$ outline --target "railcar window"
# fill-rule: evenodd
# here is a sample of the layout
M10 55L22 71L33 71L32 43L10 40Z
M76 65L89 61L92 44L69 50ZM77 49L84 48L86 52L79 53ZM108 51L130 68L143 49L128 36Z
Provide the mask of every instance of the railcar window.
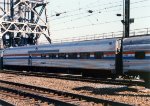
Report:
M80 53L80 59L89 59L90 57L90 53Z
M49 59L53 59L53 54L49 54Z
M102 59L104 54L105 53L99 52L95 52L94 55L95 59Z
M56 59L56 54L49 54L49 59Z
M56 59L56 54L51 54L51 58L54 59Z
M64 53L60 53L59 55L58 53L58 58L61 59L66 59L66 54Z
M52 59L52 54L49 54L49 59Z
M69 53L68 55L68 59L77 59L77 53Z
M44 59L46 59L46 54L41 54L41 58Z
M138 59L145 59L145 52L135 52L135 58Z

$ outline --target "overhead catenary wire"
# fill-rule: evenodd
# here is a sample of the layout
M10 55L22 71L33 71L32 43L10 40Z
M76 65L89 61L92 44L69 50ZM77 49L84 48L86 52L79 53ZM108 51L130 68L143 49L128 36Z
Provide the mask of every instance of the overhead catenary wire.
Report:
M89 10L92 10L93 12L97 11L101 11L104 10L118 7L122 6L123 5L118 5L117 3L117 5L105 7L100 9L94 10L92 9L87 9L80 13L72 14L71 15L69 14L68 16L64 16L59 18L51 19L51 21L58 20L65 18L76 16L87 13ZM63 13L67 14L69 12L63 12L58 14L63 14ZM51 16L57 16L55 15L57 14L53 15Z
M63 24L74 21L79 20L85 18L89 18L87 17L93 16L99 13L99 14L104 12L102 11L98 11L97 9L97 13L95 10L93 14L90 14L79 17L66 21L62 22L60 22L52 25L58 25ZM145 6L142 6L138 7L140 6L131 8L132 9L143 7L144 8L149 7L150 5L146 6L148 5L143 5ZM120 10L118 9L114 10L110 11L110 12L114 12ZM120 6L122 6L121 4ZM119 5L118 4L118 6L119 6ZM108 11L107 12L108 14Z
M92 26L98 25L111 23L121 21L119 20L116 20L112 21L108 21L94 24L88 24L80 26L74 27L62 28L63 29L53 30L51 31L57 31L66 30L67 28L67 30L71 29L80 28Z
M74 13L76 11L80 10L81 11L81 10L84 10L84 12L81 13L78 13L73 15L68 15L68 16L60 17L60 18L56 18L51 20L52 22L53 20L59 20L59 19L68 18L68 17L76 16L76 15L84 14L86 10L86 11L91 9L89 9L90 7L88 7L88 9L85 8L75 9L76 10L64 11L64 12L58 12L58 13L56 13L55 15L51 15L51 18L57 15L57 14L67 14L71 12L73 12ZM97 5L98 8L99 6L110 5L111 4L121 3L122 1L119 1L119 2L110 2L111 3L101 4L101 5ZM137 3L145 2L150 0L140 0L141 1L131 2L131 6L132 4L137 4ZM104 9L109 7L102 8ZM96 6L94 7L95 8ZM111 7L111 6L110 6ZM115 7L115 6L114 6ZM84 9L85 9L85 10Z
M89 12L89 13L83 16L80 16L80 17L76 17L77 18L71 19L71 20L63 21L63 22L56 23L55 26L56 24L62 24L63 23L71 22L72 21L78 20L86 17L93 16L93 15L102 13L104 10L112 9L112 8L121 7L122 5L115 5L116 6L106 7L102 9L97 10L93 11L93 13L90 14ZM76 13L75 15L71 15L71 16L74 16L77 15ZM85 12L84 13L80 13L80 14L84 14ZM53 20L50 20L53 21ZM80 15L78 14L78 15ZM113 10L114 11L114 10ZM87 11L88 12L88 11Z
M98 13L87 15L80 17L75 18L67 21L54 24L55 25L59 24L63 24L74 21L79 20L83 18L86 18L92 16L96 14L101 13L100 10ZM150 1L148 0L141 0L139 1L130 3L132 4L139 3L143 1ZM117 6L121 6L123 5L119 5ZM73 27L73 29L75 28L77 27ZM110 8L114 7L112 6L113 7L108 7ZM133 7L136 8L138 7ZM144 7L143 5L142 7ZM105 7L104 9L106 9ZM98 11L98 10L97 9L97 11ZM65 29L66 29L66 28L65 27ZM68 28L67 27L67 29L68 29ZM69 27L69 29L70 29L70 28Z
M108 21L94 24L88 24L80 26L74 27L62 28L63 29L53 30L51 31L58 31L67 30L74 29L87 27L92 26L99 25L112 23L121 21L119 20L115 20L113 21ZM144 16L140 17L137 17L133 19L137 19L140 20L138 19L150 18L150 16Z
M62 13L62 14L65 13L73 13L80 10L81 12L81 10L85 11L89 9L90 8L94 8L106 5L108 5L112 4L110 5L115 4L121 2L121 1L117 2L111 2L103 4L98 5L91 7L87 7L83 8L85 7L81 8L75 9L63 12ZM55 15L58 13L51 15L51 17L57 16ZM57 12L60 13L61 13L61 12ZM79 15L78 13L77 15Z
M91 8L86 9L85 8L84 7L83 11L80 11L81 13L76 13L79 12L79 11L76 12L75 13L77 14L75 14L72 12L69 13L73 13L74 14L70 14L68 13L70 12L66 12L63 16L63 14L59 17L56 18L56 20L54 16L53 19L51 21L57 20L55 21L62 21L59 19L67 19L66 21L62 22L55 23L54 21L52 25L57 25L58 24L58 25L62 23L63 24L64 22L64 25L66 25L65 23L69 23L69 25L71 25L71 27L67 26L69 27L59 28L61 29L56 29L52 26L51 26L52 28L51 32L52 31L54 31L58 32L56 31L72 30L83 28L95 26L106 24L112 24L110 23L120 22L122 20L112 20L112 21L108 19L106 22L102 22L104 21L98 23L94 23L90 20L91 21L90 24L82 25L78 24L76 27L74 24L71 24L69 22L73 22L77 20L88 18L92 16L95 16L97 14L102 13L100 14L104 13L108 13L108 10L107 12L103 11L98 11L100 9L96 8L92 9L91 10L95 12L93 12L90 14L89 15L87 11ZM142 3L148 1L150 1L150 0L141 0L137 1L131 2L132 8L129 9L134 10L136 9L139 8L143 7L142 8L150 7L147 5L143 5L141 6ZM141 17L135 17L134 19L138 20L146 18L149 18L150 16L143 16ZM112 9L114 10L110 9L109 13L110 12L112 11L113 13L115 9L114 8ZM74 17L70 20L68 20L70 17ZM138 4L140 6L135 6ZM120 8L121 12L122 10L122 8ZM103 8L105 8L104 5ZM116 9L116 10L120 10L118 9ZM89 19L86 20L89 21ZM119 6L120 7L123 5ZM114 16L116 15L115 13ZM85 10L84 12L84 8ZM94 10L98 10L96 11ZM69 16L66 16L67 15Z
M129 3L131 4L135 4L140 3L143 2L141 3L148 1L150 1L150 0L141 0L139 1Z
M140 6L132 7L131 10L137 9L138 7L138 9L141 8L145 8L150 7L150 5L142 5L144 6Z
M54 25L58 25L63 24L74 21L87 18L98 14L102 14L102 10L101 12L97 12L90 14L79 17L66 21L53 24ZM119 10L120 9L116 9L112 11L108 11L111 12L115 12ZM107 13L108 13L108 12L107 11Z

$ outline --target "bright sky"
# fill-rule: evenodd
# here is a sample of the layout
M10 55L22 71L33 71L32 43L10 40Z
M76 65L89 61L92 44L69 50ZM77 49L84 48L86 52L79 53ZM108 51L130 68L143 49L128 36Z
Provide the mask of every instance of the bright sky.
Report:
M116 16L117 13L123 14L123 0L47 0L49 3L47 7L48 11L49 23L50 27L51 37L52 40L59 39L69 38L82 36L98 34L114 32L122 31L123 30L123 26L121 22L122 18L123 19L122 15L121 17ZM150 0L130 0L131 2L131 18L134 18L134 23L131 24L131 30L135 29L148 28L150 29L150 11L149 13L150 7ZM92 13L87 12L90 10ZM58 15L60 16L55 16ZM45 40L40 40L43 41Z
M50 2L48 6L48 11L50 27L51 37L53 39L59 39L75 37L89 35L105 33L112 32L122 31L123 27L122 23L119 21L123 19L123 17L117 17L116 14L119 13L123 14L123 0L46 0ZM131 2L131 18L135 18L135 22L131 25L131 29L146 28L150 28L150 11L149 13L150 7L150 0L130 0ZM90 13L89 14L88 10L92 10L94 12ZM56 16L57 13L61 13L60 16Z

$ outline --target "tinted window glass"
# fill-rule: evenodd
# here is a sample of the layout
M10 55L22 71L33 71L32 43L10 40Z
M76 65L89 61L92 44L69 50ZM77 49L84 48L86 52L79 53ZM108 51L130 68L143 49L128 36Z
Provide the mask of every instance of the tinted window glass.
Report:
M61 59L66 59L66 54L64 53L60 53L59 55L58 53L58 58Z
M56 59L56 54L49 54L49 59Z
M90 53L80 53L80 59L89 59L90 57Z
M95 52L94 55L95 59L102 59L104 54L101 52Z
M41 54L41 58L44 59L46 58L46 54Z
M49 59L53 59L53 54L49 54Z
M68 55L68 59L77 59L77 53L69 53Z
M135 52L135 58L138 59L145 59L145 52Z

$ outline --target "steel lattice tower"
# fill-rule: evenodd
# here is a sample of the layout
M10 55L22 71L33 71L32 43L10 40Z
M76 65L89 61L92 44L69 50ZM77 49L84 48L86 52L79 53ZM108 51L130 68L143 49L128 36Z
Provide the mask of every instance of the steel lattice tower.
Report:
M38 40L40 36L44 35L48 41L50 43L51 43L49 29L47 15L47 11L46 7L48 3L44 0L2 0L4 1L0 2L0 36L3 42L4 48L14 46L15 46L34 45L38 43L37 40Z

